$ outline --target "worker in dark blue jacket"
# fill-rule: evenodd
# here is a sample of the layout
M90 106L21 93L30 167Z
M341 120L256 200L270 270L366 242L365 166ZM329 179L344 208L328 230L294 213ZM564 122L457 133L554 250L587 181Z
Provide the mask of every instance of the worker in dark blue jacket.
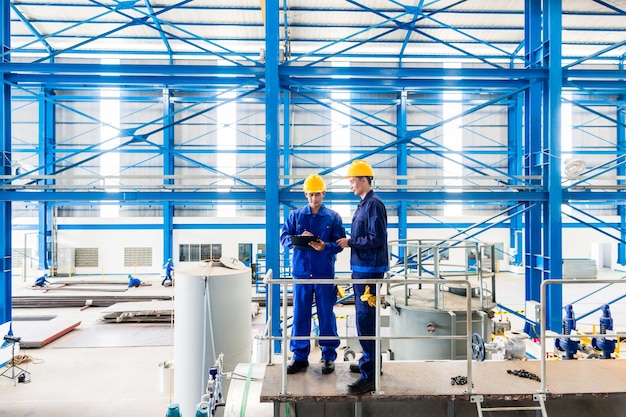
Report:
M350 247L351 251L350 261L352 273L352 279L357 280L353 285L355 299L356 321L357 332L359 336L375 336L376 298L376 288L374 284L357 284L358 279L381 279L389 268L387 226L387 214L385 205L372 189L373 170L370 164L363 160L356 160L351 163L346 176L349 181L351 191L361 199L353 216L351 230L351 237L338 240L338 244L343 248ZM374 390L375 346L375 340L360 340L362 355L358 365L354 364L350 366L351 372L360 372L360 378L347 386L352 394L361 394Z
M335 241L346 236L341 217L338 213L324 206L323 202L326 192L325 182L320 175L311 175L305 180L303 189L308 202L307 206L292 211L282 228L281 243L287 249L293 249L292 264L292 274L294 279L334 279L336 254L343 250ZM311 319L314 296L319 323L319 336L338 337L334 305L336 298L336 290L332 280L330 284L295 284L293 291L293 315L292 336L300 336L309 337L311 333ZM287 373L292 374L306 370L309 364L310 340L290 340L290 349L293 353L292 359L287 366ZM322 374L329 374L335 370L334 362L337 356L336 350L340 344L339 339L319 340L322 351ZM314 236L318 238L303 245L293 245L292 236Z

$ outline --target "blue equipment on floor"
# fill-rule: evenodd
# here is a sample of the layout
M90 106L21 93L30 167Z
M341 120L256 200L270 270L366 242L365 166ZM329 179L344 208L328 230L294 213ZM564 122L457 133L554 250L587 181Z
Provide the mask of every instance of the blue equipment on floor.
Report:
M592 346L595 350L601 350L602 354L601 359L611 359L616 346L616 342L614 338L600 337L594 337L591 342ZM601 308L603 313L600 319L600 334L605 335L609 332L613 332L613 320L611 316L610 309L608 304L604 304Z
M579 338L573 337L567 338L563 337L555 339L555 347L560 351L565 352L563 359L575 359L574 355L577 353L580 347L580 343ZM563 320L563 335L570 335L576 332L576 321L572 305L569 304L565 306L565 317Z
M225 405L222 388L223 368L223 354L220 354L214 365L209 370L209 377L207 383L206 394L202 396L201 401L197 404L196 413L196 417L214 416L217 408Z

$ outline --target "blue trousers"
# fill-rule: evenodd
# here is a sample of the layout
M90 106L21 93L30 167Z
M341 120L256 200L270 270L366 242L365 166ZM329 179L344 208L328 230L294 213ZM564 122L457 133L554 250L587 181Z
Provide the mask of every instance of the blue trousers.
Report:
M361 301L360 297L365 291L365 287L369 285L371 294L376 295L376 288L375 284L358 284L358 279L383 279L383 273L379 273L367 274L365 277L363 273L357 275L353 273L352 278L354 279L353 288L355 299L356 322L357 334L360 336L376 336L375 329L376 312L375 307L370 307L367 301ZM362 379L373 379L375 375L375 349L376 345L374 340L360 340L360 344L362 349L362 356L359 360L359 366Z
M333 308L336 301L336 292L334 284L295 284L293 291L293 313L292 336L310 336L311 329L312 306L314 298L316 306L319 325L319 336L338 336L336 323L336 319ZM293 359L299 361L307 361L310 351L311 344L309 340L290 340L290 348L293 353ZM340 339L332 340L320 340L319 344L322 350L322 360L335 360L337 355L336 349L340 346Z

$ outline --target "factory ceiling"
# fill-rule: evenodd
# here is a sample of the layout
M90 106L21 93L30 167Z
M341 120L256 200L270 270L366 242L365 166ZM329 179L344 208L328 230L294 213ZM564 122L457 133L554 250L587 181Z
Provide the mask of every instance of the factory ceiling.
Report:
M257 65L263 62L266 33L264 0L139 0L135 1L89 0L11 0L11 61L44 62L60 58L112 57L133 60L167 59L209 62L225 59L239 65ZM523 0L406 0L283 0L279 6L279 32L281 53L292 63L336 60L358 62L386 61L417 65L421 62L464 61L524 66L525 17ZM565 62L593 57L597 62L620 63L625 53L626 0L568 0L562 2L562 51Z

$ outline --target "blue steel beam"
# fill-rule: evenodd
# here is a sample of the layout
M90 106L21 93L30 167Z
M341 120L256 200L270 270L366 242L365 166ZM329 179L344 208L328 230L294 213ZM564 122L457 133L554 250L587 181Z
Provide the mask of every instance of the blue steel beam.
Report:
M507 118L508 122L508 142L509 158L507 163L509 175L514 178L524 173L524 164L519 155L524 155L523 124L523 119L524 115L523 108L523 94L517 94L513 105L509 106ZM509 237L509 245L513 254L513 265L518 266L523 265L523 234L524 226L523 221L524 217L523 213L524 211L521 206L518 211L519 216L515 216L510 220Z
M617 172L618 177L624 177L626 174L626 165L622 163L626 158L624 154L626 151L626 132L624 128L626 121L626 115L623 104L617 110L617 117L618 123L616 127L616 148L622 155L621 159L617 161ZM626 211L625 206L621 205L617 207L617 212L620 218L620 237L622 241L626 241ZM622 265L626 264L626 244L618 243L617 263ZM626 186L626 181L621 179L616 182L617 184L622 186ZM623 100L624 96L619 96Z
M195 47L206 54L216 56L237 66L245 65L242 61L256 63L257 59L252 59L246 55L225 47L207 38L200 37L177 24L159 19L158 16L175 9L184 8L185 5L193 0L182 0L181 2L161 8L155 13L150 11L146 13L137 7L133 7L134 10L144 16L140 19L122 12L120 8L103 5L103 7L112 9L117 13L131 20L129 26L140 25L154 29L162 38L167 37ZM212 51L194 43L190 40L182 37L177 34L178 32L189 35L192 40L204 42L221 50L223 52ZM165 30L163 27L167 27L176 31L176 33ZM150 25L148 19L154 20L154 26ZM239 57L241 60L230 57L232 56ZM119 29L110 32L112 33L117 32ZM98 38L103 37L107 36L99 36ZM82 46L82 43L77 44ZM76 48L73 45L72 49ZM83 43L90 42L90 40Z
M160 124L150 131L142 132L140 136L136 132L145 127L156 125L159 120L154 120L130 130L123 130L119 132L120 137L128 136L132 138L112 149L102 150L99 143L80 150L72 150L69 155L60 158L57 151L51 146L45 149L47 153L57 155L53 160L48 161L40 167L14 176L10 181L27 177L43 168L47 175L54 175L82 165L104 154L124 149L127 145L131 145L140 142L153 145L154 149L158 149L213 172L227 176L211 167L200 163L185 155L183 151L177 151L149 142L146 138L159 132L166 131L177 125L206 113L226 103L242 99L259 91L255 89L244 92L236 97L221 101L215 105L204 108L189 115L174 120L175 113L186 112L200 103L194 103L175 112L166 113L161 119L170 121ZM50 171L51 166L72 158L78 155L92 152L91 155L69 165L54 169ZM107 124L58 102L44 94L45 101L48 105L52 102L76 112L102 125ZM248 182L234 176L228 175L232 179L244 185L256 187ZM107 141L116 139L112 138Z
M150 0L145 0L145 4L148 11L148 13L151 17L156 27L165 47L170 58L170 63L172 63L173 55L173 51L170 44L168 39L163 31L159 20L155 13Z
M547 25L547 33L549 44L549 52L548 61L549 75L547 89L545 93L545 112L544 148L548 153L548 163L543 170L546 177L545 188L552 197L544 206L543 216L544 240L544 279L562 279L562 221L561 212L562 198L561 175L561 128L562 60L562 0L544 0L544 25ZM543 324L548 330L559 331L562 327L562 285L552 285L547 289L546 312L548 323Z
M52 59L57 56L65 54L70 51L79 50L84 46L95 41L133 26L140 25L144 25L155 29L155 31L179 40L184 43L192 45L205 53L217 56L221 58L232 62L237 65L242 65L241 63L229 58L222 54L202 47L193 43L187 39L181 38L172 33L162 30L158 25L152 26L146 21L149 18L156 20L157 15L161 14L190 2L192 0L184 0L179 3L162 8L156 13L151 14L143 13L144 18L138 18L122 12L123 8L101 4L103 8L107 9L108 11L97 16L66 28L54 34L55 37L58 34L86 23L86 22L96 20L110 13L114 13L119 14L129 19L129 22L107 31L97 36L86 39L62 50L55 50L46 56L34 61L35 62L41 62ZM223 48L227 53L237 55L247 60L250 60L245 56ZM220 46L215 43L207 39L201 39L202 41L215 46ZM183 32L188 32L174 25L169 25ZM25 47L21 48L15 48L19 50Z
M83 46L115 33L119 32L130 27L145 24L151 26L146 23L146 19L140 19L121 12L124 8L117 7L120 5L110 6L98 3L107 11L99 14L94 17L85 20L79 23L71 25L56 32L56 34L45 36L49 38L55 37L62 33L94 21L98 20L107 15L117 13L127 17L130 21L106 32L77 43L65 49L55 50L46 56L33 61L36 62L42 62L53 59L54 57L65 54L69 51L79 50ZM163 13L176 7L178 5L172 5L158 11L159 13ZM192 0L184 0L182 4ZM156 13L152 17L156 20ZM25 45L21 47L16 49L23 49Z
M163 131L163 139L164 143L163 150L163 175L175 175L175 160L174 156L171 152L175 145L175 141L174 118L173 114L174 110L174 105L171 100L171 91L168 89L163 89L163 116L164 124L169 127ZM163 228L162 232L163 240L163 254L164 264L166 259L174 259L173 244L174 216L173 202L169 201L163 201ZM173 179L164 180L164 184L174 184Z
M421 129L407 132L406 137L399 138L371 150L366 151L355 157L337 166L327 168L319 173L322 175L329 173L349 164L353 159L363 159L369 156L380 153L385 150L399 145L403 143L410 143L414 146L432 153L437 153L437 152L422 145L415 142L413 139L418 137L422 140L429 141L423 134L440 127L445 124L458 118L484 108L515 95L519 93L522 89L504 93L500 96L482 103L464 111L457 115L449 119L438 122ZM357 117L353 112L342 112L344 115L357 122L370 127L382 133L391 137L395 137L396 133L391 130L387 130L370 122L364 118ZM310 101L319 105L331 109L332 98L326 97L327 102L299 91L298 95L309 98ZM494 167L482 164L484 168L495 170L501 175L506 177L507 173L496 169ZM482 175L488 175L473 167L463 164L465 168L473 170ZM364 117L368 117L372 116L356 108L356 113L362 113ZM302 181L292 183L292 187L300 185ZM445 155L438 153L439 156L445 157ZM467 158L466 154L463 158ZM479 162L473 159L474 162Z
M0 323L11 321L12 317L12 224L12 202L3 199L0 203ZM12 167L12 159L11 96L11 89L7 83L3 82L0 86L0 124L2 131L0 146L2 157L0 161L2 175L11 175ZM11 50L10 15L10 9L9 2L3 0L0 4L0 40L3 52ZM0 60L5 61L10 60L10 55L6 54Z
M279 238L280 222L279 187L278 180L279 176L280 146L279 120L280 108L280 86L278 70L279 64L279 11L278 2L271 1L266 4L265 32L266 38L265 94L266 98L266 177L267 181L265 218L266 222L266 268L273 271L275 279L280 277L280 243ZM272 319L270 331L271 336L276 337L281 336L280 316L280 288L279 284L274 284L266 291L271 294L272 305L268 304L268 310L271 314ZM280 342L276 339L273 351L281 352ZM287 316L282 318L287 321ZM281 348L287 349L286 345Z
M406 34L403 42L399 52L399 59L398 63L401 68L403 64L404 53L407 46L411 38L412 30L408 30ZM419 15L420 17L423 13L422 7L423 7L424 0L420 0L417 6L412 8L413 16L412 20L410 23L410 27L413 28ZM405 248L401 248L402 250Z
M583 104L576 100L570 100L566 98L562 98L563 102L571 104L597 116L600 118L607 120L614 123L614 124L619 125L619 122L617 118L613 118L601 111L593 109L591 106ZM607 99L601 101L598 100L597 106L615 105L615 101L611 101Z
M288 91L283 91L283 108L288 111L283 111L283 133L282 156L283 167L282 168L282 172L285 177L279 185L279 189L289 184L289 179L287 178L291 173L293 155L292 154L293 144L292 146L291 134L292 120L291 118L292 112L288 110L291 109L292 101L292 94ZM297 208L297 206L291 202L281 201L279 196L279 200L283 207L282 220L281 224L285 224L291 211ZM285 266L286 270L290 270L290 250L283 250L280 262Z
M170 191L117 192L95 191L58 191L51 193L36 191L11 191L3 189L0 192L0 201L25 201L76 202L80 201L89 202L97 202L105 200L117 200L127 202L160 202L166 200L175 202L196 201L212 202L219 201L265 201L269 198L268 191L239 191L233 190L228 192L212 191L178 191L174 193ZM539 201L544 202L548 200L549 196L547 192L531 191L484 191L462 192L428 191L399 193L395 191L387 191L381 190L376 192L387 201L395 203L402 201L412 202L419 201L440 203L447 200L454 200L462 202L489 202L500 203L508 201L517 201L530 202ZM276 201L288 201L299 200L303 197L301 191L288 191L286 187L280 190ZM343 192L327 191L328 201L354 201L354 195L349 192ZM596 201L603 201L602 193L590 193L597 194ZM277 162L281 157L276 156Z
M53 49L43 36L31 23L15 5L11 0L10 5L11 9L19 19L28 29L36 39L40 41L47 52L50 53L54 50Z
M155 76L170 75L184 75L194 79L193 77L215 77L234 76L233 85L243 85L242 77L264 77L264 68L259 66L238 66L200 65L167 65L145 64L122 64L116 65L110 64L76 63L71 64L63 63L34 63L12 62L0 62L0 73L10 73L16 77L20 74L38 76L46 78L51 74L58 75L68 74L77 76L81 75L90 76L93 85L98 85L98 79L105 75L124 75L128 76L137 75Z
M342 56L348 51L366 43L385 36L396 31L399 28L393 27L380 34L375 35L364 41L353 41L352 39L370 31L375 28L382 28L388 23L393 22L397 19L409 14L403 10L398 10L399 15L393 18L384 17L385 20L375 25L361 28L349 35L325 44L319 48L313 50L300 55L296 58L291 60L291 62L302 61L306 58L316 56L321 56L320 60L305 63L304 66L312 66L325 61L333 57ZM332 49L336 45L349 41L351 42L350 46L338 51L334 51L331 53L325 52L328 48ZM365 6L362 7L371 12L376 13L376 11ZM400 26L409 26L408 22L400 22ZM351 0L346 0L350 3L357 4L359 7L362 6Z
M397 133L398 137L404 137L407 130L407 92L400 92L399 101L396 111L397 125ZM402 240L408 237L407 219L408 215L407 202L402 201L397 205L398 227L398 239ZM397 155L396 159L397 163L396 174L400 177L408 175L408 163L407 144L403 143L398 145ZM405 179L401 179L396 182L400 188L397 192L402 193L406 192L404 188L409 182ZM403 260L404 256L404 247L399 247L400 251L399 255Z
M145 86L174 88L178 86L191 86L204 83L205 89L215 84L214 90L228 85L242 87L246 85L263 82L263 67L208 66L202 65L176 66L84 64L46 64L0 63L0 72L7 74L7 78L16 84L33 84L44 83L48 86L74 86L78 88L90 88L113 84L125 86ZM475 69L411 68L335 68L281 67L279 70L282 87L288 89L333 87L359 90L366 89L368 81L371 88L383 88L390 92L396 89L421 91L426 87L434 87L461 89L474 89L482 93L491 89L500 90L508 90L525 87L534 80L544 80L548 74L545 69L507 69L497 70ZM612 78L624 78L625 71L612 74Z
M582 211L572 206L571 207L584 214L591 217L595 220L600 223L601 226L597 226L578 217L571 215L567 213L562 213L564 215L601 233L615 240L621 244L625 244L626 240L622 239L619 237L615 236L608 232L602 229L603 227L608 228L619 231L616 226L612 226L596 217Z
M419 6L403 6L403 12L394 17L387 16L388 12L367 7L353 0L348 0L348 2L381 17L385 19L384 24L380 24L367 29L369 30L375 27L384 26L387 22L392 22L397 25L397 29L405 29L419 34L430 39L436 43L440 43L460 53L497 68L503 68L499 64L493 63L481 56L476 55L464 50L457 46L443 41L439 38L423 31L419 29L416 24L422 20L430 20L446 28L469 37L473 44L480 43L489 44L477 38L437 20L433 16L446 10L452 9L457 5L464 3L467 0L460 0L441 9L427 12L423 10L421 1ZM405 22L399 19L409 14L413 14L413 21ZM504 56L512 59L516 58L500 48L496 48L500 53L504 52ZM387 33L372 37L374 39L386 35ZM339 43L346 40L340 40L333 43ZM349 47L342 51L343 52L353 47ZM454 43L461 43L460 41Z
M29 47L35 44L45 42L49 39L52 39L64 32L72 30L88 22L96 21L111 12L104 12L92 17L84 20L80 22L75 22L71 25L60 30L52 33L41 36L36 36L35 40L28 42L16 48L11 52L18 53L22 51L29 52ZM46 48L41 52L46 52L50 54L45 56L50 57L54 50L51 52ZM9 53L6 51L2 51L2 56Z
M524 116L524 147L525 153L520 155L524 169L525 176L534 177L542 174L541 166L542 148L542 136L541 125L534 121L542 119L542 83L533 83L524 92L525 107ZM526 205L530 208L525 212L524 231L524 254L523 259L525 282L525 301L531 300L540 301L540 288L542 280L542 274L539 255L543 252L542 245L541 205ZM541 54L543 42L542 35L542 0L525 0L524 49L528 68L540 68L544 59ZM524 331L532 335L534 330L526 324ZM537 185L541 184L537 180Z
M437 43L440 43L464 55L475 59L488 65L490 65L496 68L502 68L502 66L491 62L486 58L470 53L455 45L443 41L437 37L418 29L415 24L420 19L416 19L414 22L410 22L411 24L397 20L401 15L397 17L391 18L381 11L371 9L372 13L373 13L387 19L391 20L398 25L398 28L405 28L410 30L432 40ZM451 8L458 4L464 3L466 0L461 0L446 7ZM423 13L422 18L433 18L427 13Z
M39 145L37 150L38 158L38 163L44 170L38 172L48 176L54 172L55 162L55 156L51 151L56 141L56 109L52 100L48 100L44 99L39 101L40 107L39 111L40 119L39 124L42 126L38 140ZM53 231L53 207L47 203L39 204L38 243L38 265L39 269L46 271L55 266L53 257L56 252L53 247L54 243ZM44 89L41 93L41 97L48 97L53 96L54 92L48 89ZM54 185L54 180L49 179L42 182L46 186L50 186Z

